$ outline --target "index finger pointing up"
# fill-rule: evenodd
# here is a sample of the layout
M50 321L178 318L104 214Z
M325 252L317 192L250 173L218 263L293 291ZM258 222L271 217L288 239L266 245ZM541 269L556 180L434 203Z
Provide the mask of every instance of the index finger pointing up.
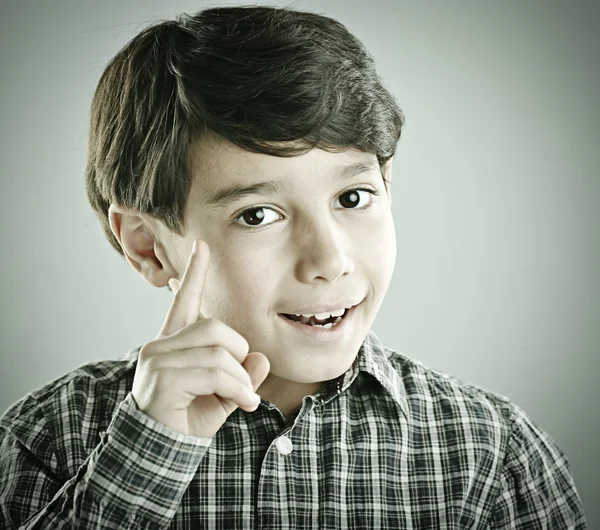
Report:
M159 336L168 336L191 324L200 318L204 318L201 313L202 300L210 256L210 250L208 244L202 240L195 240L179 289L175 295Z

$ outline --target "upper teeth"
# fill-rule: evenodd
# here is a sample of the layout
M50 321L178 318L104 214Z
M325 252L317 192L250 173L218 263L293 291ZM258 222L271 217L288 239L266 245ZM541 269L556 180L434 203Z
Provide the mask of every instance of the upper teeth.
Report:
M314 316L316 318L320 320L324 320L329 318L332 317L339 317L343 315L346 309L344 308L337 310L333 311L330 313L308 314L296 314L296 316L300 316L307 317L309 318Z

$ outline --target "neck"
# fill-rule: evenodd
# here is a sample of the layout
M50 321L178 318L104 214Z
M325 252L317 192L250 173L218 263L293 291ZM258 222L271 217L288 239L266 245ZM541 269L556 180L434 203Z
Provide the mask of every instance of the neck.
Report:
M321 385L321 382L313 383L300 383L294 382L269 374L257 391L261 398L270 402L277 406L283 415L287 417L292 416L301 406L303 398L308 395L313 395L317 393Z

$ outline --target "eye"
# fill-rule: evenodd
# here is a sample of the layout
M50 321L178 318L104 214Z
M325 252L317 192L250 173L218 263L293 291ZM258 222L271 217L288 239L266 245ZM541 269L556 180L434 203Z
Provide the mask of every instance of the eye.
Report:
M358 187L346 191L340 195L340 204L349 209L355 209L364 211L369 210L373 203L373 196L377 196L381 193L375 189L364 187ZM357 207L360 202L360 192L365 192L364 198L369 197L369 201L365 206Z
M234 221L240 228L250 231L259 229L273 223L263 223L263 221L269 217L265 212L271 212L274 216L273 222L282 216L271 208L264 206L259 206L244 210L240 214ZM340 199L335 200L340 202L344 209L356 210L360 212L367 212L373 205L373 198L371 197L366 205L360 206L361 202L361 192L365 193L364 197L371 196L378 196L382 193L378 190L365 187L357 187L346 191L340 195ZM246 224L242 224L239 220L243 220Z
M264 219L270 217L264 213L267 212L271 212L275 214L275 217L279 216L273 209L266 207L255 207L248 209L244 210L235 220L236 222L242 219L248 224L240 226L245 229L250 229L259 228L265 225L261 224Z

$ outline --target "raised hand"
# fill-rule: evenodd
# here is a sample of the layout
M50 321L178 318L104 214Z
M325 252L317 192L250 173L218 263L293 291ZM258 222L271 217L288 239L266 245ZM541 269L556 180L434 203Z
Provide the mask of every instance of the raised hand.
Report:
M201 313L202 300L211 251L205 241L198 240L194 244L186 269L161 330L156 339L144 345L140 351L133 383L132 393L139 409L161 423L179 432L199 437L212 437L235 409L239 407L247 411L255 411L260 400L255 391L269 374L269 362L263 354L258 352L249 353L249 345L241 335L220 320L204 317Z

